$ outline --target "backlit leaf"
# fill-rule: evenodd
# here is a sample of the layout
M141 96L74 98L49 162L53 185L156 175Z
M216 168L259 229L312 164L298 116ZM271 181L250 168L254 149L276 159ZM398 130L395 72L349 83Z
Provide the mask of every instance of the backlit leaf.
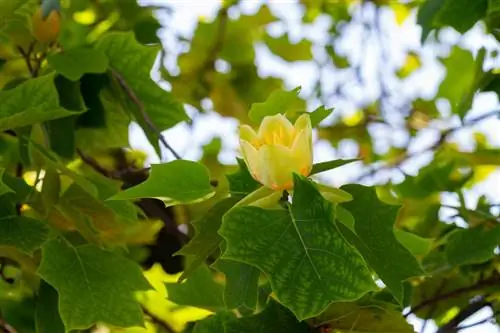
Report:
M416 259L396 238L394 232L394 224L400 207L382 203L378 198L374 189L358 185L348 185L341 188L353 196L353 200L341 205L351 213L354 218L354 229L348 229L341 226L345 236L356 247L382 280L388 287L399 302L403 302L403 287L402 282L410 277L422 275L423 271Z
M226 175L229 183L229 187L231 195L236 196L243 197L251 193L262 185L259 183L252 177L244 160L237 158L237 162L239 166L239 170L234 173Z
M205 200L213 196L215 192L210 183L210 179L208 171L206 167L198 163L185 160L178 160L163 164L156 164L151 166L151 172L149 178L141 184L120 192L110 198L110 200L125 200L145 198L156 198L164 201L166 205L173 205L181 203L192 203Z
M374 289L374 285L371 276L358 252L346 242L335 226L333 205L324 199L310 181L296 176L295 181L293 201L290 211L282 210L267 210L256 207L243 207L232 210L225 217L219 233L226 239L227 248L221 259L237 260L256 266L266 274L278 299L300 319L310 318L320 313L333 301L353 300Z
M84 74L91 73L103 73L107 71L108 67L108 60L103 52L97 49L85 48L74 48L51 54L48 55L47 59L50 65L60 74L73 81L79 80Z
M414 329L405 319L399 311L389 304L378 302L372 302L365 304L362 302L339 302L331 305L318 317L313 319L314 326L318 326L322 325L327 328L331 328L340 333L414 333Z
M271 300L263 311L256 315L248 317L244 317L236 320L227 321L224 325L225 329L225 333L253 333L257 332L262 333L274 333L278 332L295 333L306 333L310 332L310 328L306 323L297 321L293 314L287 309L274 300Z
M339 160L334 160L322 162L314 164L311 173L311 175L324 172L348 164L358 161L357 159L347 159L345 160L341 159L337 159Z
M26 81L11 89L6 91L0 91L0 130L2 131L39 123L49 120L79 114L60 107L58 93L54 84L54 75L51 74Z
M39 289L35 307L35 315L36 333L65 333L64 325L59 314L58 303L58 295L56 290L51 286L42 280Z
M264 41L272 52L280 57L285 60L290 62L297 61L306 61L312 59L312 43L305 39L303 39L297 43L293 43L289 40L289 36L285 34L280 37L275 38L265 34Z
M207 309L213 311L224 308L223 295L223 286L215 281L210 270L206 265L202 265L195 270L183 283L166 283L168 299L176 304L190 306Z
M26 254L30 254L37 249L47 240L48 234L48 229L45 223L34 219L22 216L8 216L0 218L0 247L5 246L13 247Z
M14 192L9 186L4 183L3 177L5 170L4 168L0 168L0 196L4 195L8 193L14 193Z
M147 290L152 288L143 275L139 266L133 262L118 255L101 249L94 245L88 244L75 247L61 239L55 239L45 244L42 250L42 260L38 272L46 282L56 289L59 295L59 310L66 332L76 329L87 329L96 323L101 322L120 327L143 326L143 317L141 309L134 296L134 292L141 290Z
M487 261L494 257L494 250L500 243L500 225L494 225L496 226L490 229L480 226L472 228L459 230L450 235L448 242L445 248L446 257L449 263L453 265L478 264Z
M183 106L174 99L171 93L163 89L151 79L150 74L159 51L158 46L145 46L138 43L132 33L115 32L106 34L97 44L96 48L107 56L110 65L125 82L120 83L126 84L128 88L138 99L149 119L145 119L138 106L130 106L136 120L147 134L149 139L153 145L157 147L158 143L158 138L156 134L152 133L148 121L152 122L158 130L162 131L188 119ZM125 97L130 99L130 95ZM128 101L132 103L135 101Z
M305 111L303 110L299 110L296 105L300 104L302 100L298 96L300 89L302 88L298 87L294 89L289 91L281 90L274 91L265 102L258 103L254 103L251 108L249 112L249 118L253 121L257 123L261 122L264 117L277 114L279 113L284 114L288 111Z
M198 267L206 261L210 255L214 253L219 247L223 240L221 236L217 232L221 225L223 216L231 207L237 203L238 199L233 197L230 197L222 200L216 204L202 217L192 222L192 224L196 230L196 234L177 254L195 257L188 264L180 278L181 281L188 276Z
M237 309L241 308L255 311L257 305L259 290L258 282L260 275L260 271L253 266L241 262L230 260L219 259L214 263L213 267L225 274L224 301L226 308L231 309Z

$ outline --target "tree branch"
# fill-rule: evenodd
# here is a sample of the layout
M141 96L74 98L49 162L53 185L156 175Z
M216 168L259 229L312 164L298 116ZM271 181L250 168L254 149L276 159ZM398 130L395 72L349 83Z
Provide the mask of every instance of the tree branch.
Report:
M458 330L458 325L463 321L469 317L483 308L492 304L485 301L483 297L480 300L470 303L467 307L463 309L452 319L447 323L438 329L435 333L456 333Z
M459 288L449 292L443 294L439 294L431 298L424 301L412 308L409 312L404 315L405 318L411 314L416 312L426 307L441 301L460 296L465 293L480 290L486 287L498 285L500 282L500 275L496 275L491 278L478 281L476 284L470 286Z
M389 170L400 167L404 163L411 159L419 156L426 153L433 152L440 148L451 135L460 130L469 127L473 126L482 121L494 116L500 117L500 110L495 110L486 113L477 117L469 119L463 125L449 128L441 132L439 138L432 144L427 147L411 153L406 152L399 158L395 162L384 164L378 168L374 167L370 168L364 173L359 176L354 182L359 182L369 177L374 176L380 171Z
M471 324L463 325L457 327L457 330L461 330L466 329L484 324L494 320L495 316L499 314L500 312L500 311L496 311L489 317L476 322Z
M18 46L17 48L19 52L23 58L29 71L31 76L34 77L38 76L37 75L37 73L31 62L31 54L33 50L34 46L34 45L33 41L29 46L27 51L25 51L22 47Z
M115 70L112 70L112 75L118 82L127 95L134 104L136 104L139 109L140 113L149 129L157 135L159 140L164 146L165 148L169 150L176 159L182 159L181 157L166 140L154 123L145 110L144 105L120 73Z

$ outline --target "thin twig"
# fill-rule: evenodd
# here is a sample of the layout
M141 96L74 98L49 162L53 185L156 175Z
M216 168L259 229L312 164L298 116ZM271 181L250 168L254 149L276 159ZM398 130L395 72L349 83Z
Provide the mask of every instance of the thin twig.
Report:
M88 165L98 173L108 178L116 180L125 181L124 177L126 173L134 173L145 172L149 171L149 168L136 169L128 168L130 169L112 171L105 168L101 165L93 158L84 154L81 150L77 148L76 151L78 155L83 162Z
M425 333L425 330L427 326L429 319L433 317L434 313L436 312L438 303L436 302L430 307L425 320L424 321L420 331L421 333ZM435 293L436 295L441 293L447 284L447 280L445 278L441 283L439 287L436 291Z
M466 329L477 326L493 321L496 315L500 314L500 311L496 311L489 317L479 321L475 322L471 324L463 325L457 327L457 330L461 330Z
M374 176L380 172L380 171L391 170L395 168L399 168L402 164L413 158L420 156L426 153L434 152L440 148L446 141L451 135L462 129L473 126L482 121L494 116L500 117L500 110L495 110L486 113L477 117L467 120L462 126L452 127L446 130L442 131L438 139L433 143L427 147L411 153L407 152L395 161L391 163L384 164L377 168L371 168L364 173L359 176L355 180L356 183L362 181L366 178Z
M145 110L144 105L132 89L128 84L122 75L117 71L113 69L112 72L113 75L132 102L137 105L142 116L146 124L152 132L153 132L158 136L159 140L164 146L165 148L169 150L176 159L183 159L173 148L166 140L159 129L155 126L152 120L149 116Z
M486 287L498 285L500 282L500 275L496 275L491 278L478 281L476 284L470 286L459 288L449 292L443 294L439 294L431 298L424 301L412 308L409 312L404 315L405 318L411 314L417 312L422 309L428 306L433 304L447 299L454 298L460 296L465 293L470 292L481 290L481 289Z
M29 71L31 76L36 78L37 74L37 73L31 62L31 56L35 44L32 41L29 46L27 51L26 51L21 47L16 47L23 58Z

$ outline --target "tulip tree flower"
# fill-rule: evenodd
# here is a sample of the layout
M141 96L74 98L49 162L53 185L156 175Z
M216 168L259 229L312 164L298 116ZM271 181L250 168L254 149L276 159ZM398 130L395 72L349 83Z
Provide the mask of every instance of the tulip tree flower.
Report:
M293 188L293 172L307 177L311 173L313 159L312 152L312 128L310 118L308 114L301 115L293 125L283 114L272 115L264 118L257 133L249 126L243 124L240 128L240 144L244 159L254 179L255 179L266 187L275 190L289 190Z

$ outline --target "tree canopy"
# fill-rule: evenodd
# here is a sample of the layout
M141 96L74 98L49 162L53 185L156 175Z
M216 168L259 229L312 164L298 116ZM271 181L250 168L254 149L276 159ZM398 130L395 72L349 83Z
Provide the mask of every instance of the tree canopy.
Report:
M500 65L498 61L500 0L305 0L286 2L222 0L211 17L198 17L192 33L181 32L174 19L180 3L157 0L0 0L0 332L17 333L111 332L116 333L243 333L306 332L410 333L429 329L441 333L500 326L500 202L498 198ZM173 130L181 127L188 138L196 131L218 133L203 144L199 158L188 158L180 151ZM207 116L239 124L234 134L206 122ZM230 163L220 158L223 151L230 153ZM203 0L181 6L203 6ZM152 147L149 152L134 147L139 145ZM475 316L486 309L488 318Z

